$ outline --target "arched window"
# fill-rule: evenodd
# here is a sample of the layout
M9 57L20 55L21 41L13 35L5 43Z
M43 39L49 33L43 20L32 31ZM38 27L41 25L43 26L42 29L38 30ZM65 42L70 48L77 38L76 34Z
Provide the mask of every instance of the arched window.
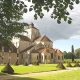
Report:
M58 60L60 60L60 56L58 56Z
M47 55L45 55L45 59L47 59Z
M38 54L37 56L37 61L38 59Z
M53 59L53 53L51 53L51 59Z

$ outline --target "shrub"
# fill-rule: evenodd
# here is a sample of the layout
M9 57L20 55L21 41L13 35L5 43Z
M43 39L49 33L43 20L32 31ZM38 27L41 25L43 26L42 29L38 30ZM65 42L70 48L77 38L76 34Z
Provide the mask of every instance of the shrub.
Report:
M28 63L26 62L23 64L26 66L28 66Z
M7 63L5 67L1 70L1 72L11 74L15 73L14 72L13 68L11 67L9 63Z
M56 67L60 69L66 69L64 65L62 64L64 63L58 63L58 65Z
M39 62L37 62L36 65L39 65Z
M72 67L71 63L69 61L67 64L67 67Z
M75 67L80 67L79 63L77 61L74 66Z
M16 61L15 65L19 65L18 61Z

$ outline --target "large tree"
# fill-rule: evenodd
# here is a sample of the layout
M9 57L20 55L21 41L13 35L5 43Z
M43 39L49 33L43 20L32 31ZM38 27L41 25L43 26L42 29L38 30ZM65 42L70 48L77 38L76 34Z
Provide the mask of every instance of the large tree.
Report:
M75 57L74 50L74 46L72 44L71 48L72 52L71 50L72 56L72 63L74 61Z
M17 0L0 0L0 45L2 45L3 46L8 44L8 43L16 33L22 32L24 28L23 29L23 24L18 22L21 18L22 20L22 16L24 12L27 12L26 6L27 7L24 3L24 2Z

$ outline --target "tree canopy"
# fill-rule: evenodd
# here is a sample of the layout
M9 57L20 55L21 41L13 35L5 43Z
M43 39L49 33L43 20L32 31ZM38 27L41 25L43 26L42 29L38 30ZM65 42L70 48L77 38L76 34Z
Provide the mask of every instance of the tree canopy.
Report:
M75 50L75 52L76 58L80 58L80 48L79 48Z
M12 39L12 38L15 34L23 31L23 24L22 24L18 22L22 17L23 13L27 11L26 7L27 9L27 7L24 3L24 2L16 0L0 0L0 43L1 45L5 44Z
M30 6L29 11L33 11L33 9L35 13L34 18L37 19L39 15L40 18L43 18L44 14L43 15L43 10L46 10L48 13L50 9L52 9L51 18L55 19L58 21L56 22L60 24L62 19L70 24L71 24L72 20L71 16L70 18L69 15L70 14L68 10L69 8L70 10L74 9L74 4L76 4L74 3L79 4L80 1L78 0L28 0L28 2L31 2L34 3Z

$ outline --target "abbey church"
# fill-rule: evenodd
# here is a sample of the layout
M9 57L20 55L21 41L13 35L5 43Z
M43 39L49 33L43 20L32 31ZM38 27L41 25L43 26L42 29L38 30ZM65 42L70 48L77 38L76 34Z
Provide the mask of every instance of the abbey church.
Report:
M54 43L45 35L42 36L39 31L40 30L36 28L33 23L29 24L25 26L25 31L19 34L19 37L13 37L13 38L9 47L6 47L5 45L4 50L3 48L1 52L1 45L0 48L0 64L5 63L3 64L10 62L8 63L15 64L33 64L38 62L41 63L46 63L44 64L49 63L54 63L63 62L63 53L59 50L54 48Z

